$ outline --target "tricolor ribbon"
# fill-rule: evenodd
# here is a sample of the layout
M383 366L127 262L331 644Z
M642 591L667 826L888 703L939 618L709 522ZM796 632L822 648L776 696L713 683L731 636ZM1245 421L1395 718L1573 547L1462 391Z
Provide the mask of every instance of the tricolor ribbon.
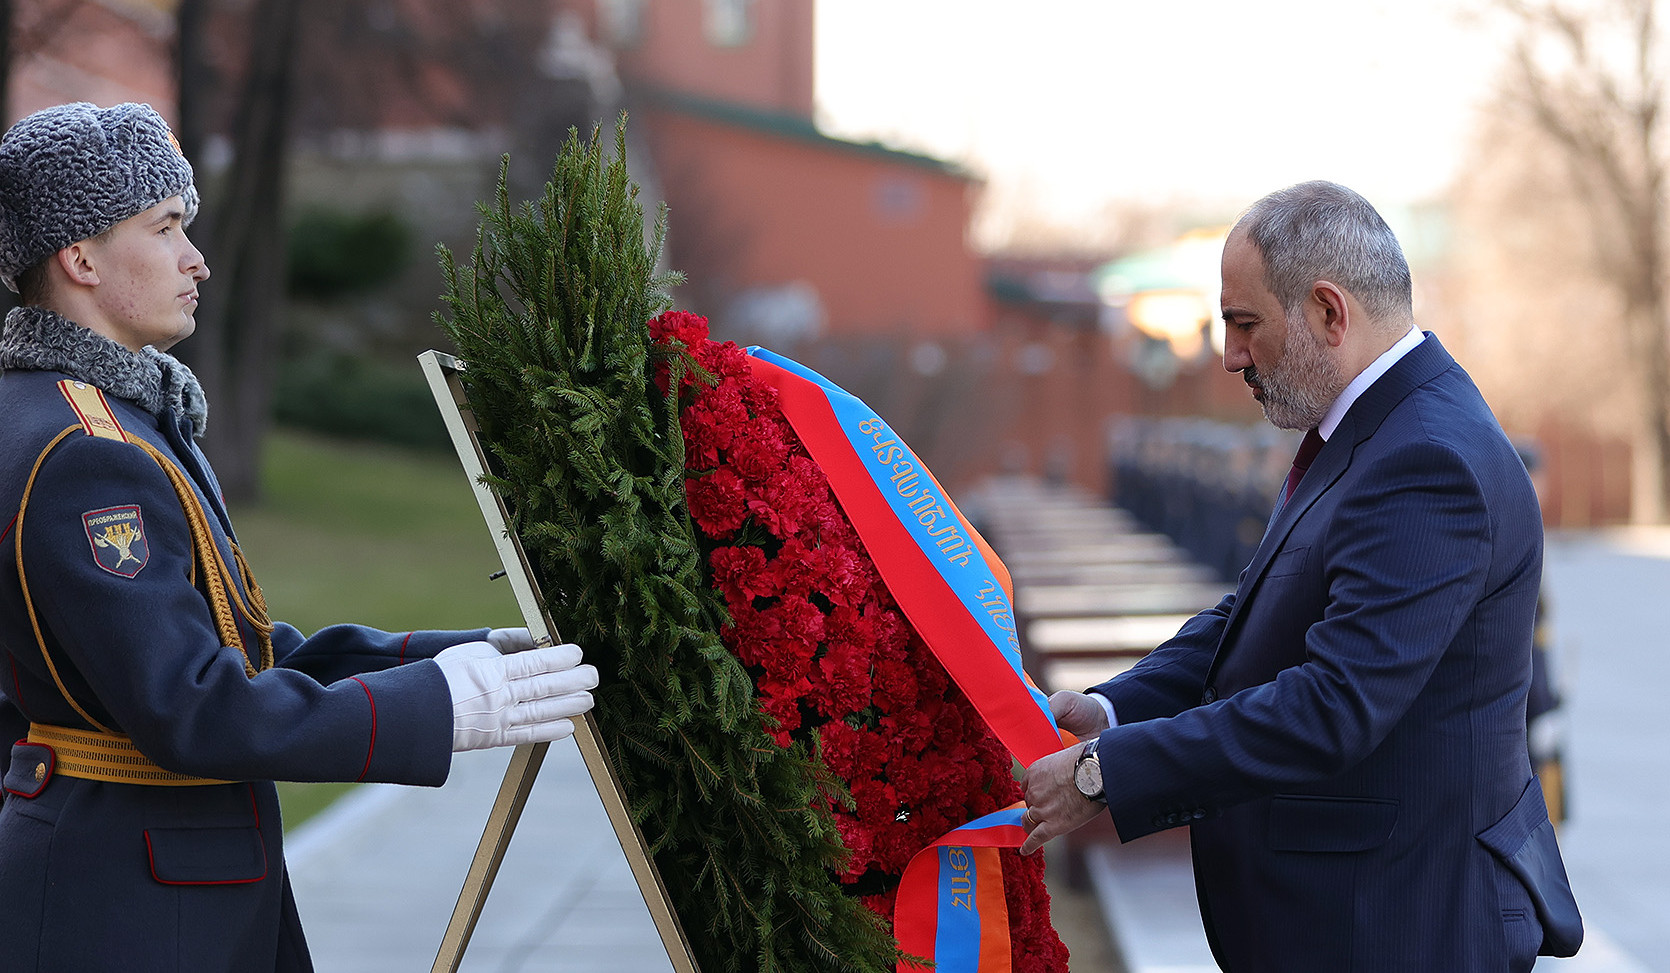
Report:
M1010 929L999 849L1019 847L1027 837L1022 822L1023 807L1017 806L983 816L948 833L913 857L902 877L896 899L894 932L904 952L931 961L935 971L1008 971L1011 967ZM900 973L926 972L926 968L907 961L901 964Z
M747 349L754 375L777 389L780 408L809 452L827 476L836 497L902 612L1001 742L1024 766L1060 749L1063 740L1044 697L1022 669L1008 570L902 439L863 402L804 366L757 347ZM895 933L905 953L930 959L939 973L1007 973L1010 967L1009 927L998 848L1019 847L1026 837L1018 807L993 813L954 830L912 858L901 880L895 906Z

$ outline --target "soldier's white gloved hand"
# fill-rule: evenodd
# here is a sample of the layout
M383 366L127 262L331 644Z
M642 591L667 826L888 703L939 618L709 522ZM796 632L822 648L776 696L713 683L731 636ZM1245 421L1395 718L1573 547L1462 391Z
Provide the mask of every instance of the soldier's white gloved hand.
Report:
M485 638L490 644L502 654L507 654L524 651L533 648L533 641L530 632L526 627L520 628L497 628L490 631Z
M598 685L598 674L594 666L581 664L582 650L572 643L503 655L486 640L451 646L434 657L441 668L453 700L453 752L564 739L573 733L572 717L588 712L594 703L588 690Z

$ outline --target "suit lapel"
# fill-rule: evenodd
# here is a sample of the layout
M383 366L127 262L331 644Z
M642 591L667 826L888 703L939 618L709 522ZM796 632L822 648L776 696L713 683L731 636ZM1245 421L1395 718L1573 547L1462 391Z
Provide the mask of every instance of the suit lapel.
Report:
M1292 495L1275 517L1238 583L1236 599L1208 675L1208 684L1217 670L1253 592L1300 518L1347 471L1358 445L1371 437L1394 407L1419 386L1424 385L1454 365L1454 361L1435 336L1430 334L1358 397L1317 456Z

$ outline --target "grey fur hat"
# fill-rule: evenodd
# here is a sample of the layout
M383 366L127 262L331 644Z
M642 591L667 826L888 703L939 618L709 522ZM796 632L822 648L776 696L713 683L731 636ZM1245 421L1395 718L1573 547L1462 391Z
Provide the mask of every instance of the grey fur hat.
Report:
M16 122L0 141L0 280L16 292L16 277L64 247L95 235L177 194L185 199L187 223L196 215L199 200L191 168L164 119L147 104L126 103L103 109L82 101L40 110Z

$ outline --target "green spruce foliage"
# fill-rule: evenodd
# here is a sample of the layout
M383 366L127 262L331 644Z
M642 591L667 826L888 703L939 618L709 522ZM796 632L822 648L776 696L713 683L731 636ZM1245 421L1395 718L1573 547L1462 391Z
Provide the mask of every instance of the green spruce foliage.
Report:
M648 244L636 188L627 175L623 116L610 159L596 132L584 143L572 131L541 198L513 207L502 170L495 204L481 207L483 220L471 264L461 267L441 248L448 314L438 315L466 363L465 384L495 466L493 481L512 510L514 528L535 565L551 617L564 638L578 643L603 675L595 712L633 814L647 840L703 971L890 971L897 949L881 922L834 881L844 852L822 795L837 785L802 744L780 749L765 733L748 673L717 636L726 616L721 598L708 585L685 502L683 444L675 403L654 381L657 367L671 369L673 389L689 358L652 349L646 322L671 304L664 290L678 277L654 272L665 229L664 207Z

